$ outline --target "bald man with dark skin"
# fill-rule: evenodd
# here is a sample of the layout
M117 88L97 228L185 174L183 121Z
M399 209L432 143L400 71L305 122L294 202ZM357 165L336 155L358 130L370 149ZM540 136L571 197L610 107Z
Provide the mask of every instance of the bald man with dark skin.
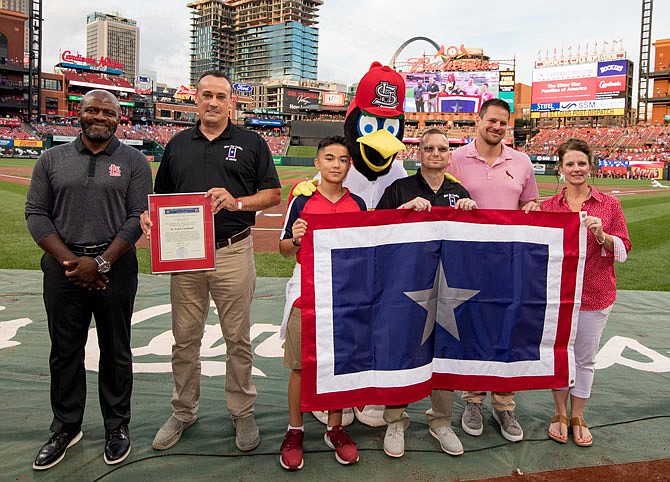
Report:
M102 90L92 90L82 98L78 116L82 132L74 141L45 151L36 162L27 197L25 212L29 231L44 253L40 264L44 273L43 294L51 342L50 358L52 421L51 426L52 436L41 448L33 464L35 470L47 470L63 460L67 449L79 441L86 399L85 346L91 319L95 317L100 352L99 375L99 396L106 434L103 458L110 465L122 462L130 452L129 424L132 386L132 360L130 344L130 325L137 285L137 260L134 246L141 233L138 220L146 206L152 180L149 163L141 152L120 142L115 135L121 112L119 102L112 93Z

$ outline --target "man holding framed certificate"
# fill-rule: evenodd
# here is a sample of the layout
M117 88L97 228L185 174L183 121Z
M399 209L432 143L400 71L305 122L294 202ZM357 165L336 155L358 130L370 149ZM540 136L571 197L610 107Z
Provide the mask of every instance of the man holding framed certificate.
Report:
M231 83L220 70L203 72L197 84L196 96L199 118L196 126L176 134L167 145L155 180L154 191L159 194L204 192L214 214L215 270L180 272L171 274L172 329L175 341L172 353L174 388L172 400L172 414L156 434L152 444L155 450L165 450L176 444L184 431L197 421L200 393L200 348L209 306L210 293L216 305L227 352L226 373L226 404L236 430L236 446L243 451L253 450L260 442L260 434L253 415L256 392L252 379L252 349L250 339L250 310L256 279L251 231L256 211L279 204L281 200L280 184L269 147L259 135L229 122L232 92ZM142 229L148 237L153 224L146 211L141 218Z

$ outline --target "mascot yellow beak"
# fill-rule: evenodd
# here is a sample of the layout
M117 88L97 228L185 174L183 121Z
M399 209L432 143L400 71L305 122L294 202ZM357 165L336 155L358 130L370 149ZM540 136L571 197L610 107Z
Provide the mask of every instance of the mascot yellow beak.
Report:
M372 133L356 139L360 146L360 151L363 159L368 167L375 172L379 172L387 168L393 160L393 156L399 152L405 149L405 145L386 129L380 129ZM377 151L385 160L384 164L380 165L371 164L365 152L365 146Z

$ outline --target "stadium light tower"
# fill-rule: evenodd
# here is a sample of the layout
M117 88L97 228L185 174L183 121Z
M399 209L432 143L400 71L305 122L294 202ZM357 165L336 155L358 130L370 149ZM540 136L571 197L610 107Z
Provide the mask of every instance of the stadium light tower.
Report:
M41 60L42 40L42 0L30 0L29 9L29 43L28 50L29 54L28 89L28 118L30 122L39 120L41 107L41 76L42 64Z
M648 88L650 72L650 58L651 40L653 0L642 0L641 32L640 39L639 69L638 84L638 95L637 118L638 122L647 122L648 100Z

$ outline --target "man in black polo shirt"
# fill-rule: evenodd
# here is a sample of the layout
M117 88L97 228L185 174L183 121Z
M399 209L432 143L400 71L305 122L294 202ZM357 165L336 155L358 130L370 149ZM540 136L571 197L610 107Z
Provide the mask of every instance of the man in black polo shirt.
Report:
M243 451L253 450L260 442L260 434L254 418L255 387L252 380L252 350L250 338L250 310L256 279L251 231L256 211L276 205L281 201L280 185L269 147L259 135L228 122L232 91L230 82L221 71L208 71L201 75L197 85L196 96L199 118L195 127L178 133L167 145L155 181L155 193L175 193L206 192L215 214L216 270L172 274L170 292L172 308L172 328L175 341L172 352L172 366L174 381L171 416L158 431L152 443L154 450L165 450L176 444L184 431L197 421L200 393L200 348L209 307L210 294L217 307L220 324L226 344L226 404L236 430L236 446ZM142 217L142 228L148 237L151 223L146 212Z
M438 129L429 129L421 137L418 154L422 166L415 175L397 180L386 189L376 208L381 209L413 209L419 211L430 210L432 206L454 207L458 209L469 210L477 208L476 202L471 199L467 190L452 176L444 173L450 161L448 138ZM443 451L451 455L459 455L463 453L462 444L451 427L451 417L453 398L453 390L433 390L431 396L431 409L426 413L430 434L439 441ZM383 419L387 422L387 429L384 440L384 450L387 455L398 458L404 456L404 432L409 423L409 418L405 411L406 406L386 406Z
M54 433L38 454L32 467L37 470L45 470L61 462L68 448L80 440L86 397L86 381L84 351L91 319L95 316L100 352L98 388L106 435L104 459L107 464L115 464L124 460L130 452L128 425L131 413L132 363L130 343L131 321L137 285L137 262L134 245L141 234L137 219L146 208L148 195L151 191L151 171L147 159L140 151L121 143L114 135L120 119L120 106L115 96L105 90L93 90L82 98L79 113L82 134L72 142L45 151L36 162L25 207L28 230L44 252L41 265L44 274L43 294L51 343L50 359L52 420L51 429Z
M450 156L448 140L441 130L433 128L427 130L421 137L418 152L421 167L415 175L396 180L385 191L375 209L392 209L396 208L413 209L418 211L429 210L431 206L455 207L460 209L469 210L477 207L466 189L452 175L445 175L445 168L449 164Z

